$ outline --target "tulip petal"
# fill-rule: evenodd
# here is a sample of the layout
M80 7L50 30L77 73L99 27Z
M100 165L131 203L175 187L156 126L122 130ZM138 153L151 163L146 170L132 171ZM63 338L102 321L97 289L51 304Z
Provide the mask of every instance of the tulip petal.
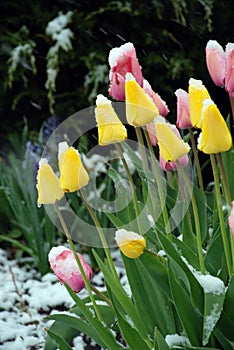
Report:
M213 154L223 152L229 150L232 144L232 138L229 130L226 123L219 110L212 100L209 99L205 101L204 100L202 131L199 137L198 142L198 149L207 154Z
M124 141L127 137L127 130L121 122L114 110L111 104L111 101L102 95L98 95L96 102L95 114L98 127L98 133L99 145L103 146L114 143Z
M38 207L42 204L54 204L56 201L61 199L64 195L64 194L60 186L60 184L59 180L48 163L47 159L43 158L42 158L39 163L39 168L37 176L37 180L38 200Z
M212 79L216 85L222 87L224 86L225 76L225 54L223 49L221 45L215 40L209 40L206 47L205 52L206 50L206 62L208 70Z
M197 80L192 78L189 81L189 99L190 117L191 123L194 127L201 128L202 124L202 107L203 101L210 98L210 96L207 90L203 84L201 80Z
M153 121L154 118L159 115L158 109L151 98L149 97L135 80L133 76L129 73L127 73L126 78L125 88L126 100L126 117L129 124L135 127L142 126L148 124Z

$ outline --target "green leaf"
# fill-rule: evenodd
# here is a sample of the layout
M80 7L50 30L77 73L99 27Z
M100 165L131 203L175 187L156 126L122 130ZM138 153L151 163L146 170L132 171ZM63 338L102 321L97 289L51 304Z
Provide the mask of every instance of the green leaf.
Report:
M170 348L166 342L164 338L160 332L157 328L155 328L154 335L154 349L157 350L169 350Z
M212 334L214 328L220 317L223 307L224 300L225 296L225 294L215 295L212 293L205 293L204 298L205 303L204 304L204 313L203 334L203 338L202 342L204 346L205 345L209 342L210 335Z
M190 341L192 345L197 345L201 344L202 328L202 317L198 314L196 309L191 302L190 297L190 287L189 282L185 273L181 267L170 258L169 259L168 264L169 278L171 290L173 296L174 302L175 307L177 311L182 324L186 335Z
M62 336L49 329L47 331L48 334L55 343L56 343L60 350L72 350L72 349L66 341Z
M146 329L146 325L144 323L135 306L120 283L120 282L111 272L98 256L95 251L93 251L96 261L104 276L106 284L109 288L111 298L114 306L117 305L116 309L121 313L121 317L123 318L127 315L134 325L135 325L136 329L141 336L143 340L148 340L148 334Z
M159 329L162 334L174 333L176 330L174 315L171 306L172 297L170 291L168 278L166 268L155 255L145 252L139 259L130 259L123 256L123 257L128 279L132 293L134 303L140 315L144 315L144 321L146 325L148 334L153 338L155 325Z
M204 243L207 236L207 220L208 222L207 215L207 202L206 197L203 191L200 191L200 189L194 185L193 188L193 194L195 198L197 205L199 220L201 233L202 243Z
M176 246L178 251L180 251L183 257L185 257L188 262L197 270L199 270L200 269L199 260L197 256L191 248L184 242L178 239L174 236L172 236L173 244L174 242Z
M69 324L64 324L63 322L55 321L51 326L49 330L48 332L47 330L48 335L46 338L45 347L44 345L44 350L57 350L56 339L54 335L58 335L62 338L67 341L69 341L79 334L76 329L72 328Z

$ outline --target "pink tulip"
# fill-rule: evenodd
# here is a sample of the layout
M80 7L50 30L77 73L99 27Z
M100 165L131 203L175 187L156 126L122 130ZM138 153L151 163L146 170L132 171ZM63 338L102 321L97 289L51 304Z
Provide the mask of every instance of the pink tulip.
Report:
M156 146L157 145L157 141L155 133L155 129L153 121L152 123L150 123L146 125L150 141L153 146Z
M109 62L111 70L109 75L110 81L110 87L109 92L111 96L117 100L124 101L125 99L125 77L128 72L132 74L136 80L138 84L142 87L143 81L142 71L137 58L135 49L132 43L126 43L118 48L114 48L110 50L109 57Z
M165 171L172 171L178 169L178 165L177 162L183 167L185 167L188 163L189 159L187 155L185 155L178 159L178 161L176 162L167 162L160 156L159 155L159 159L160 167Z
M232 201L232 208L229 216L228 219L229 226L233 235L234 238L234 201Z
M146 94L147 93L149 95L154 102L158 110L160 115L165 117L169 112L168 106L167 106L166 102L162 100L160 96L152 90L151 86L148 81L144 79L143 82L143 88Z
M83 289L85 285L80 271L72 251L68 248L61 246L53 247L50 251L48 256L50 265L55 274L61 283L66 283L71 287L74 292L78 293ZM83 267L85 273L88 280L90 280L92 276L92 271L91 267L87 264L82 256L78 252L77 254Z
M225 53L221 45L215 40L209 40L206 47L205 52L206 50L206 61L208 70L214 83L218 86L222 87L224 86L225 78L225 70L226 72L225 63Z
M228 43L226 46L226 52L225 50L226 60L226 67L225 84L225 88L231 98L234 99L234 43Z
M189 95L185 90L181 89L177 89L175 93L175 94L177 98L177 117L176 126L181 129L189 128L193 127L192 126L190 119L189 99Z

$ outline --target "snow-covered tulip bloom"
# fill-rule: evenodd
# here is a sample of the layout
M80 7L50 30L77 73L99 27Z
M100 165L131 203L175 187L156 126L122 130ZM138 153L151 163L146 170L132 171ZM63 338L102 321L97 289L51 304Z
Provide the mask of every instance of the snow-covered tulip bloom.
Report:
M159 147L160 154L163 159L167 162L174 162L185 155L190 151L190 146L182 140L181 136L176 128L176 126L169 123L163 117L159 116L154 119L155 128L155 132Z
M37 175L37 185L36 185L38 193L38 206L42 205L43 204L54 204L56 201L61 199L64 195L58 178L48 163L47 159L46 158L42 158L39 163L39 167Z
M60 186L64 192L74 192L80 189L88 184L89 180L89 176L82 163L78 151L74 148L68 146L67 142L61 142L58 146L58 156L60 176Z
M228 219L229 226L231 230L231 231L234 239L234 201L232 201L232 208L229 216Z
M202 131L198 139L198 149L203 152L207 154L214 154L227 151L231 148L232 144L232 139L231 134L224 119L221 114L218 108L211 99L207 99L209 100L204 101L203 105L202 116Z
M111 96L117 100L121 101L125 101L125 85L126 73L132 73L139 85L142 86L143 80L142 72L141 67L136 56L136 52L133 44L128 42L124 44L119 47L111 49L109 55L110 75L109 73L110 83L110 87L109 92Z
M50 251L48 257L51 268L61 283L65 283L70 286L72 290L76 293L80 292L84 288L85 284L73 253L71 250L63 246L59 246L57 247L53 247ZM83 268L89 282L93 273L91 268L85 261L81 254L77 253L79 259Z
M165 101L156 93L152 90L151 86L148 81L144 79L143 82L143 89L151 98L155 104L158 110L159 114L160 115L165 117L169 112L169 110L167 105Z
M225 84L225 88L231 98L234 99L234 43L228 43L226 46L225 54L226 56L226 65Z
M201 123L201 117L202 111L203 101L207 99L210 99L210 96L206 88L203 84L201 80L197 80L192 78L190 78L189 83L189 101L190 115L190 119L191 123L194 127L201 128L202 124Z
M126 76L125 90L126 98L126 114L127 122L134 127L143 126L153 121L154 117L158 116L159 114L158 110L153 100L144 91L136 81L131 73L127 73Z
M175 94L177 98L177 117L176 126L180 129L182 129L191 128L192 126L190 118L189 99L189 95L185 90L181 89L177 89L175 92Z
M215 40L209 40L206 46L205 53L206 51L206 62L209 73L214 83L218 86L223 87L225 83L225 53L221 45Z
M97 96L96 103L95 113L98 129L98 139L99 145L103 146L114 143L124 141L127 137L127 130L118 117L112 105L110 100L101 94Z
M143 254L144 250L146 247L146 242L143 236L140 235L134 232L125 230L126 229L120 229L116 231L115 236L115 240L122 253L126 256L133 259L137 258L141 255Z

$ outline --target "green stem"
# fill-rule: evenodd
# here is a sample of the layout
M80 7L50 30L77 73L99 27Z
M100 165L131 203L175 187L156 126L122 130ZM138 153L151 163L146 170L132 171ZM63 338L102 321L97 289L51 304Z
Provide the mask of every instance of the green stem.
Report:
M148 148L151 156L151 159L153 167L153 171L158 190L160 203L162 210L163 219L167 235L170 240L171 238L171 232L168 214L166 206L165 196L164 196L162 183L161 179L161 175L159 170L159 166L156 160L152 144L151 144L147 130L144 130Z
M113 305L109 298L105 297L107 296L105 295L94 286L95 285L90 284L92 291L98 296L105 302L110 306L113 307Z
M205 274L205 267L203 254L202 247L201 231L200 227L200 223L197 205L195 197L193 192L192 187L185 173L183 167L179 164L181 163L177 162L178 168L178 170L180 170L184 180L187 188L191 197L191 200L194 216L195 227L196 233L197 247L199 260L200 268L202 274Z
M138 225L139 233L142 234L142 230L141 226L140 217L139 218L140 213L138 204L137 195L136 193L134 184L133 179L128 166L125 158L121 147L119 144L115 144L117 151L121 157L121 159L127 175L131 189L133 198L134 208L136 213L136 217Z
M92 219L96 227L104 250L110 267L113 274L117 279L119 279L112 260L110 252L108 248L108 246L104 233L102 229L99 221L93 209L89 204L86 198L81 190L79 190L80 195L87 208Z
M68 241L80 271L86 288L88 292L89 296L94 308L96 314L100 322L101 321L102 323L103 320L100 312L95 301L95 299L92 293L91 287L89 282L87 278L82 265L78 256L75 248L70 234L66 224L58 206L56 202L54 205L55 211L56 212L63 229Z
M232 112L233 118L234 121L234 99L229 95Z
M225 226L224 218L222 208L222 202L220 190L219 183L217 168L214 155L210 154L212 169L214 177L216 195L217 209L218 209L219 221L222 237L224 247L224 251L228 270L229 276L230 278L232 274L232 265L231 258L228 241L226 233Z
M191 143L194 156L195 164L196 166L198 179L199 187L201 191L204 191L204 188L202 174L199 160L197 150L195 141L193 132L191 128L189 128L189 131Z
M228 207L228 208L230 212L231 204L231 198L230 191L224 166L221 153L218 153L217 156L219 165L221 172L222 184L223 182L225 196L226 200L226 203Z
M143 169L146 174L149 170L147 158L147 155L145 149L143 138L142 134L141 127L136 127L135 129L137 138L138 140L139 148L142 160L143 168Z

